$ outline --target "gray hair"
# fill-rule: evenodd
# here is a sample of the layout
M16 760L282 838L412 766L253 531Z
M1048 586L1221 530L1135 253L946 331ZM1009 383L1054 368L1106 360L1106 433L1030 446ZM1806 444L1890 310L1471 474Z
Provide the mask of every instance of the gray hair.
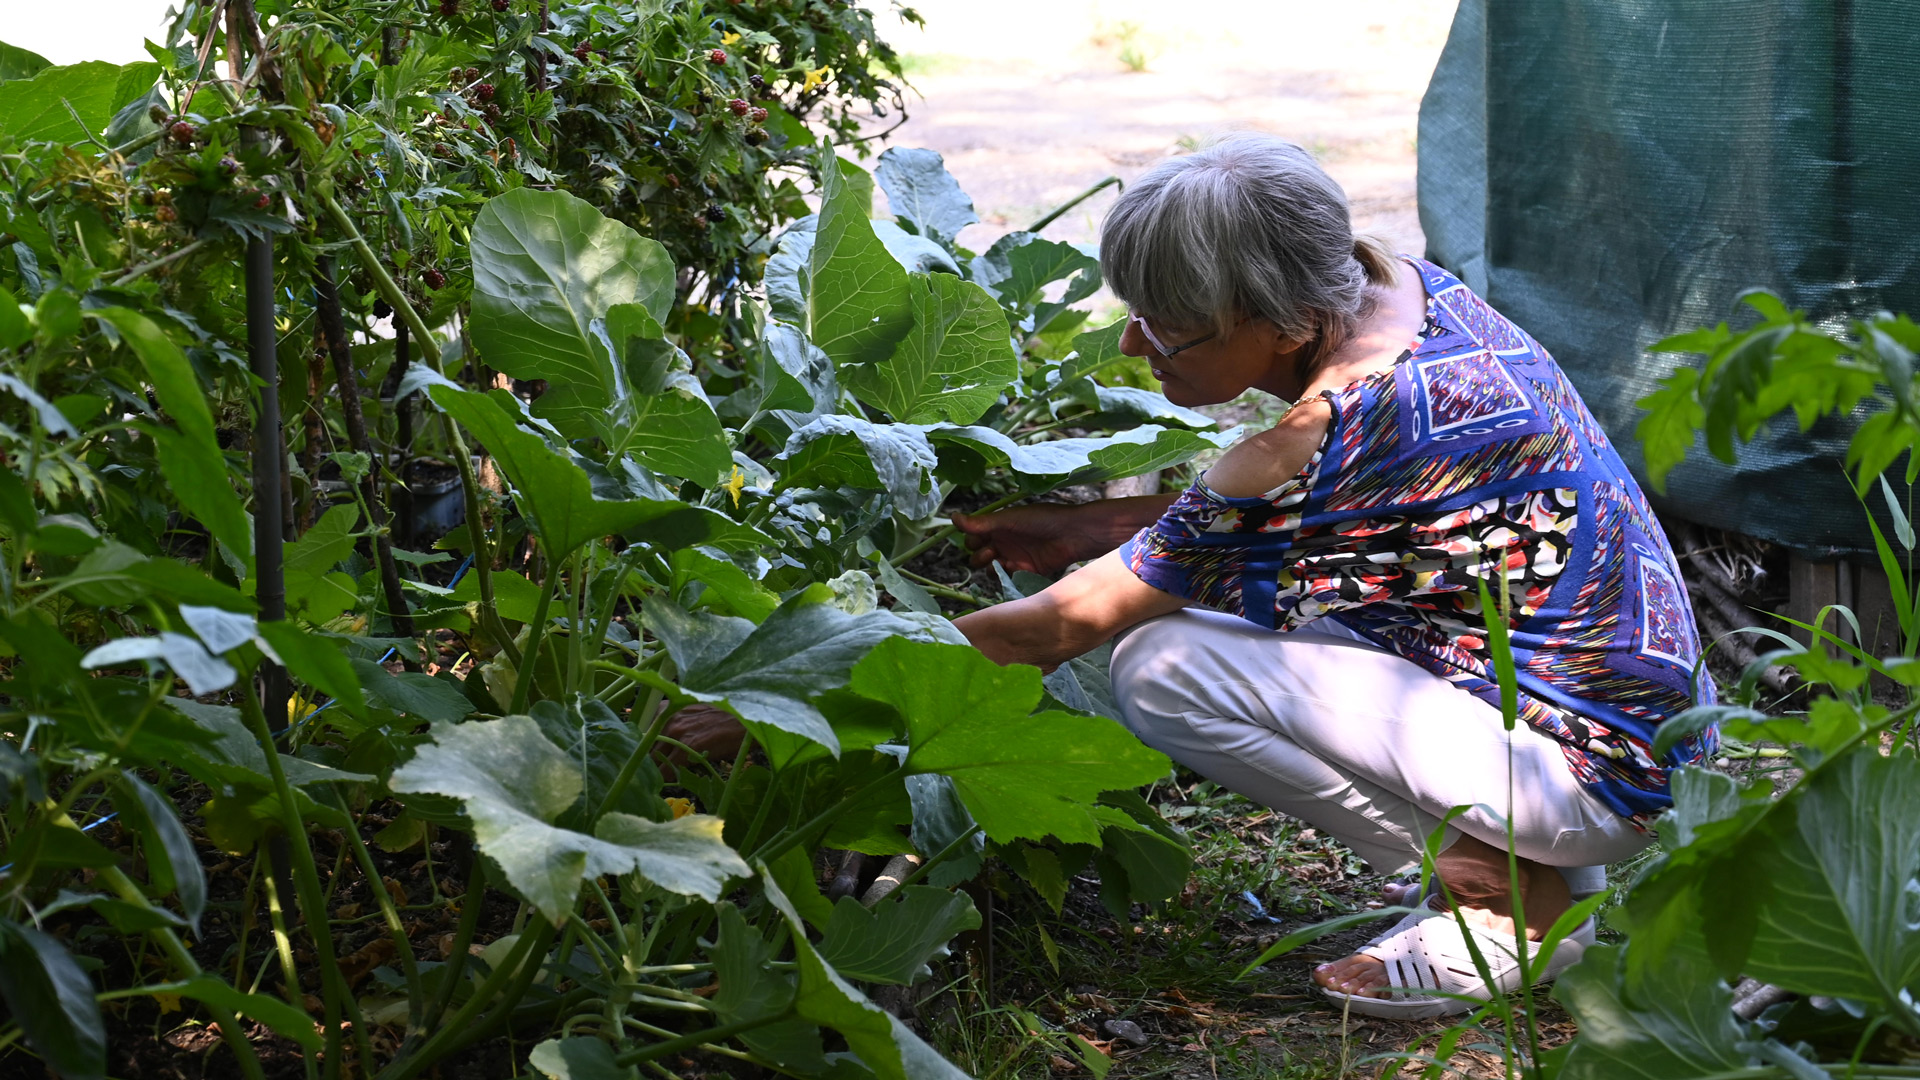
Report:
M1265 317L1287 338L1309 343L1302 357L1302 376L1350 334L1371 305L1367 285L1392 283L1395 257L1381 242L1353 234L1346 195L1302 147L1274 136L1247 133L1229 136L1188 155L1162 161L1128 187L1109 212L1102 231L1100 259L1103 274L1115 294L1147 319L1179 326L1211 325L1224 334L1245 316Z

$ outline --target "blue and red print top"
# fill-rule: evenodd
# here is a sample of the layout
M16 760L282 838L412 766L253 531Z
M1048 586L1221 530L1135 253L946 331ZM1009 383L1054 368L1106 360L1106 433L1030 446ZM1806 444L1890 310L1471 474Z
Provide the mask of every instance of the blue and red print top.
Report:
M1334 413L1324 444L1296 477L1262 497L1226 497L1197 481L1158 522L1122 545L1121 555L1140 579L1164 591L1281 631L1328 616L1497 706L1499 694L1478 593L1482 578L1496 597L1504 576L1522 720L1561 743L1571 769L1593 795L1643 827L1669 805L1668 771L1714 752L1718 733L1689 737L1658 763L1649 750L1658 724L1692 705L1714 701L1711 679L1692 680L1700 649L1689 600L1668 542L1636 482L1560 368L1540 345L1445 270L1411 259L1430 297L1422 336L1396 366L1324 394Z

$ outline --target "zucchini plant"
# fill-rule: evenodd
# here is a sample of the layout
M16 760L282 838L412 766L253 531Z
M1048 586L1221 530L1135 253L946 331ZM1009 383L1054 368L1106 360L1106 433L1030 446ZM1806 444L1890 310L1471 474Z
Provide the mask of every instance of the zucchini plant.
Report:
M305 1074L401 1080L507 1032L554 1078L656 1074L694 1052L800 1075L951 1076L957 1069L867 996L921 980L980 915L961 885L998 857L1058 906L1071 874L1093 865L1116 912L1177 893L1189 865L1185 843L1133 791L1169 765L1101 713L1112 710L1098 665L999 669L963 643L906 563L943 539L937 511L957 491L977 504L1179 464L1228 440L1209 419L1096 376L1118 362L1117 327L1083 332L1097 259L1027 231L973 254L955 241L973 215L936 154L889 150L871 175L827 148L791 160L818 183L819 208L768 243L764 298L728 283L715 300L688 287L720 272L668 229L640 189L613 194L587 169L536 174L534 146L565 159L556 79L611 78L589 51L574 76L531 26L618 25L654 63L702 75L756 56L762 71L799 69L795 45L754 38L693 4L468 11L190 4L160 61L35 69L30 57L0 80L0 1054L37 1057L61 1077L103 1077L130 1031L152 1024L210 1020L243 1076L266 1074L261 1053L296 1054ZM519 155L419 149L446 134L446 92L420 89L456 53L554 94ZM271 237L280 387L248 377L238 250ZM912 880L869 904L822 894L815 862L825 849L921 858ZM671 716L696 705L737 716L749 744L733 763L663 756ZM463 516L437 543L398 514L424 485L409 460L455 477ZM255 490L246 463L266 454L292 463L280 490ZM419 853L429 894L412 896L391 876L396 852ZM285 446L252 432L261 396L278 394ZM291 532L260 541L248 516L277 502ZM285 713L254 690L271 670L293 682ZM259 544L280 542L284 580L267 581ZM287 616L263 617L262 599L284 588ZM237 899L221 873L252 868Z

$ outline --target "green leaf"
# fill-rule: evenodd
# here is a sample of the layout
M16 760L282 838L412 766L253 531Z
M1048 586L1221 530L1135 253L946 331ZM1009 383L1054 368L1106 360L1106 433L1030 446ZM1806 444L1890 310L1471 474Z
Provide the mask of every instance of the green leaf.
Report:
M499 864L509 883L542 914L558 925L572 908L583 877L635 873L666 890L714 901L729 878L750 876L747 865L721 841L722 821L709 815L690 815L662 824L618 812L602 815L592 836L552 824L580 798L585 787L575 763L549 742L531 717L510 716L503 719L446 726L404 766L394 772L390 785L396 793L432 793L458 799L474 825L475 842L482 852Z
M852 162L837 161L831 149L823 149L820 158L821 204L808 257L803 330L840 367L874 364L887 359L914 328L915 317L908 285L909 276L875 234L870 219L870 188L864 193L859 182L866 177Z
M338 707L364 721L368 716L358 676L345 654L340 640L308 633L287 622L262 622L257 625L260 636L270 646L276 660L294 675L338 702Z
M939 494L931 478L938 461L922 430L903 424L877 424L855 417L833 414L820 416L793 433L775 462L783 465L781 487L853 488L858 490L886 492L893 500L895 512L910 519L924 518L939 508Z
M169 991L255 1019L283 1037L290 1039L309 1051L320 1051L323 1042L311 1018L291 1005L269 995L242 992L213 975L204 974L169 986Z
M502 618L521 623L531 622L535 616L541 593L540 586L514 571L503 569L493 571L492 580L497 608ZM450 594L452 599L465 603L478 603L481 598L479 575L470 573L461 578Z
M912 318L911 327L888 358L857 364L841 362L841 381L856 397L902 423L971 423L991 407L1019 374L1018 361L1003 316L992 297L975 284L946 274L908 276L906 295Z
M154 432L160 462L170 493L188 513L204 524L217 540L249 562L253 547L252 526L230 482L207 399L185 354L146 316L125 308L100 308L88 313L113 326L145 366L157 400L174 422L176 430ZM2 94L11 84L0 84Z
M123 772L117 781L115 806L130 831L140 839L153 887L160 893L177 892L183 909L196 934L207 903L207 884L205 872L191 838L166 799L130 772Z
M907 721L909 747L907 770L946 774L989 839L999 842L1052 835L1069 842L1099 843L1101 825L1092 805L1103 791L1139 786L1164 776L1170 766L1165 756L1146 747L1114 721L1059 712L1031 714L1042 693L1039 670L1024 665L1001 668L970 647L896 640L883 642L855 667L851 684L855 693L893 705Z
M1920 934L1915 927L1916 880L1920 880L1920 761L1900 753L1887 758L1868 747L1856 749L1806 780L1782 811L1771 814L1752 847L1750 857L1763 859L1771 886L1759 907L1756 931L1743 973L1803 994L1839 997L1863 1003L1877 1011L1896 1013L1913 1007L1900 1001L1920 986Z
M329 508L298 540L285 544L283 559L287 603L290 609L303 614L314 624L327 622L357 604L357 589L351 577L335 572L335 567L353 553L360 514L357 504L345 503Z
M169 698L167 704L190 719L197 729L209 737L205 745L180 746L168 757L202 782L267 791L271 786L267 761L259 743L245 726L236 708L200 704L189 699ZM279 760L289 783L297 787L318 783L374 781L373 775L336 769L282 753Z
M28 78L16 78L0 83L0 134L19 142L49 141L71 146L103 131L121 105L146 92L160 76L161 65L151 62L139 62L122 66L99 61L89 61L78 64L43 68Z
M51 62L38 54L23 48L0 42L0 81L7 81L30 78L42 69L52 66Z
M555 411L604 408L625 395L621 376L596 326L615 305L640 304L656 322L665 318L674 293L675 267L663 247L566 192L519 188L488 200L474 219L471 248L473 281L471 333L485 362L518 379L548 379Z
M426 674L415 672L390 673L381 665L365 660L352 660L352 666L368 699L379 707L429 722L453 722L465 718L472 710L472 705L456 687Z
M763 622L781 603L779 596L731 562L715 558L696 549L689 548L674 552L669 563L673 573L670 589L677 596L697 582L701 587L697 604L704 607L717 607L728 613L746 618L755 623Z
M874 173L875 180L887 196L890 208L902 224L918 234L950 247L961 230L979 219L972 201L946 169L941 155L931 149L894 147L881 154Z
M684 352L664 339L658 323L638 305L626 304L612 307L605 320L605 331L624 376L614 402L589 424L577 425L605 441L615 456L628 453L650 469L687 478L705 487L712 487L733 468L730 443L699 381L691 373L691 361ZM551 389L536 402L535 414L552 417L564 433L568 430L558 402L548 405Z
M822 958L840 974L861 981L906 986L931 974L930 959L949 954L948 942L961 931L978 929L982 920L967 894L916 885L900 889L870 910L852 896L840 898L818 946Z
M992 468L1004 469L1023 491L1042 492L1067 484L1093 483L1137 475L1190 460L1201 452L1229 447L1243 433L1239 427L1226 432L1171 430L1154 425L1142 425L1108 437L1077 438L1022 444L989 427L936 425L925 430L940 457L939 475L959 483L976 483Z
M554 559L563 557L588 541L611 535L622 535L669 549L707 544L732 550L749 549L772 542L761 533L710 509L677 501L643 499L612 501L594 497L589 475L571 460L552 449L541 437L520 427L508 412L487 395L435 385L428 392L437 404L479 437L514 487L517 503Z
M1707 417L1695 394L1701 374L1697 368L1683 367L1676 369L1660 383L1660 388L1636 402L1647 414L1636 427L1635 432L1642 445L1649 481L1656 492L1664 493L1666 476L1685 459Z
M792 596L757 626L747 620L684 610L657 600L645 604L643 624L667 649L679 673L678 689L698 700L727 706L743 719L802 735L839 754L840 743L833 729L811 699L846 684L856 662L877 644L896 635L953 640L957 634L945 620L879 611L854 616L832 603L831 592L817 585Z
M796 993L794 975L769 966L775 955L772 946L748 923L732 903L717 905L718 933L716 945L711 951L718 987L712 999L716 1014L728 1024L780 1015L791 1008ZM824 1053L818 1028L804 1020L794 1019L770 1024L737 1036L750 1050L787 1069L809 1076L825 1069Z
M1041 331L1069 306L1097 292L1102 282L1097 250L1045 239L1021 230L999 238L985 254L975 259L971 267L973 280L992 292L1008 309L1017 323L1031 310L1031 325L1024 327L1029 334ZM1059 300L1043 302L1045 289L1053 282L1072 278Z
M599 1038L577 1036L561 1039L550 1038L538 1044L529 1055L528 1063L551 1080L636 1080L638 1066L619 1066L612 1048Z
M105 1076L106 1033L90 979L57 940L32 928L0 920L0 996L6 1001L13 1020L20 1025L29 1046L59 1075L67 1080L96 1080Z
M1219 431L1219 422L1205 414L1173 404L1160 393L1129 386L1103 386L1088 380L1085 384L1088 391L1082 398L1083 402L1098 413L1131 417L1141 421L1205 432Z
M872 1003L831 969L807 940L804 926L784 895L763 874L762 881L769 901L786 917L793 934L798 976L795 1011L800 1018L835 1029L844 1037L850 1049L880 1080L964 1080L966 1076L893 1017Z
M1560 1080L1683 1080L1732 1072L1752 1064L1742 1046L1748 1035L1731 1011L1733 996L1696 944L1692 949L1676 952L1637 994L1628 994L1623 949L1610 945L1589 945L1582 960L1561 975L1553 995L1573 1014L1580 1028L1558 1076Z

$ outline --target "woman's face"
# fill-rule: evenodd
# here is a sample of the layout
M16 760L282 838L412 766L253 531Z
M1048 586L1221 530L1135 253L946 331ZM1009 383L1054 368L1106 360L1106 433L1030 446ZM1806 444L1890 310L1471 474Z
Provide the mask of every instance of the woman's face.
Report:
M1298 391L1292 371L1299 344L1282 340L1271 323L1261 317L1244 320L1227 332L1185 349L1179 347L1205 337L1214 330L1209 326L1167 326L1155 321L1152 334L1176 353L1172 357L1161 354L1136 321L1129 318L1119 344L1122 354L1146 358L1168 401L1186 407L1220 404L1234 399L1249 388L1258 388L1291 401Z

